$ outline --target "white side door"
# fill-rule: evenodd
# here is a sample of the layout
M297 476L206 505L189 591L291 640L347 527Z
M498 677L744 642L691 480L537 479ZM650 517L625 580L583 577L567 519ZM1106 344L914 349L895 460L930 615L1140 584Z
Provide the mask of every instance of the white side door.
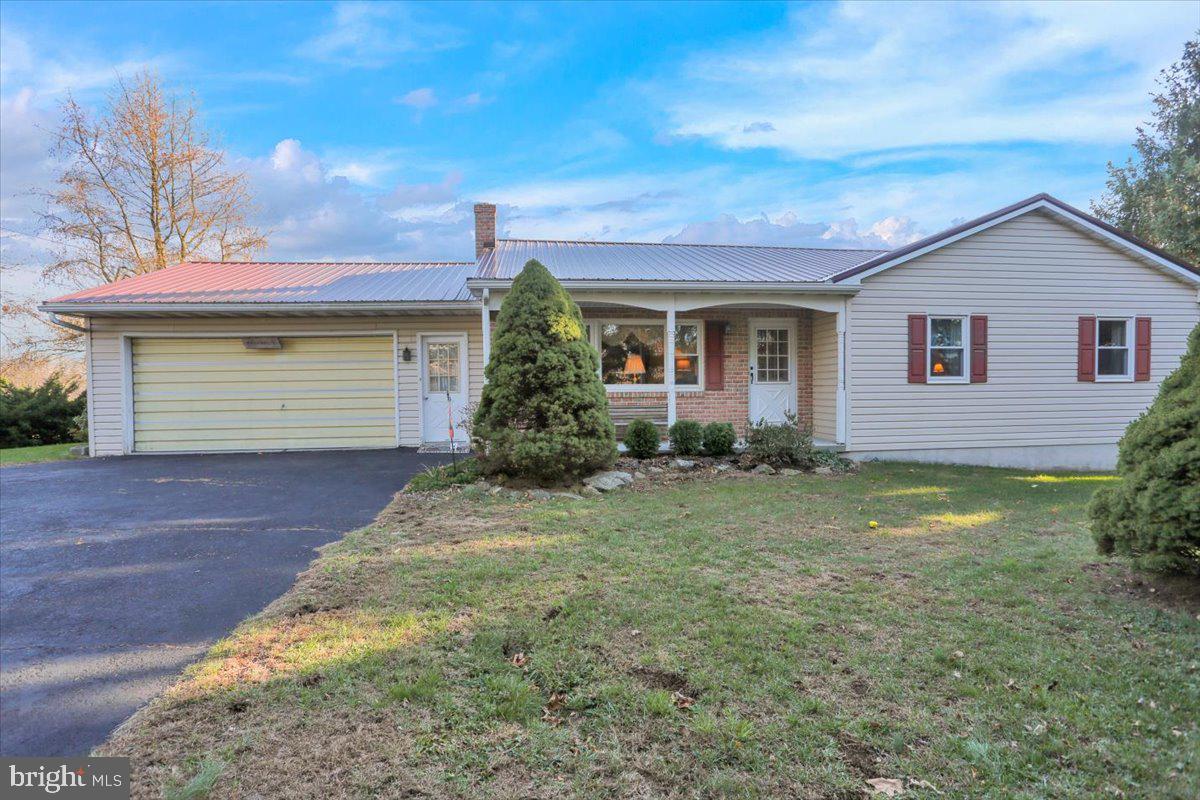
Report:
M788 319L751 319L750 330L749 413L751 422L784 423L788 414L795 414L797 393L795 360L796 336L796 321Z
M452 431L454 444L466 446L466 432L462 425L468 398L467 343L466 335L424 335L421 342L422 418L422 437L424 442L445 442L450 440Z

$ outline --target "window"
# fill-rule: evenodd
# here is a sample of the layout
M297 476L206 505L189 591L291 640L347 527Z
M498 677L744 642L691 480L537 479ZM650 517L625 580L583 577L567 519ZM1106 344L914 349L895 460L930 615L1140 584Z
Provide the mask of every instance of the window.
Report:
M675 340L675 381L677 385L690 386L698 386L700 382L700 342L699 325L690 323L677 324Z
M965 356L966 350L964 317L934 317L930 316L929 321L929 373L929 380L952 382L965 380Z
M757 328L756 333L755 383L788 383L790 379L790 328Z
M1129 321L1125 319L1097 319L1096 378L1125 379L1129 377L1131 361L1129 327Z
M663 387L666 381L666 362L665 325L660 322L621 322L600 320L588 323L589 334L600 353L602 382L611 387L638 386ZM676 325L674 358L675 380L677 386L699 388L702 378L701 347L701 323L688 322Z
M459 365L459 344L451 343L427 343L427 370L428 390L432 393L457 393L459 389L460 372Z
M604 383L610 385L624 385L663 384L665 380L664 355L664 326L660 324L629 324L601 323L600 330L601 374Z

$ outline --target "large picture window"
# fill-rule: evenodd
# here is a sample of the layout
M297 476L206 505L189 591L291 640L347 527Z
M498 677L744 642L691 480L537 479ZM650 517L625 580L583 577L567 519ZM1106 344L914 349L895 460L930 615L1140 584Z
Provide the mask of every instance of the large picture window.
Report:
M601 320L588 325L594 331L593 340L601 354L601 380L608 386L665 386L666 372L665 324L652 322L621 322ZM698 322L677 323L674 355L675 381L678 386L700 387L701 378L701 327Z

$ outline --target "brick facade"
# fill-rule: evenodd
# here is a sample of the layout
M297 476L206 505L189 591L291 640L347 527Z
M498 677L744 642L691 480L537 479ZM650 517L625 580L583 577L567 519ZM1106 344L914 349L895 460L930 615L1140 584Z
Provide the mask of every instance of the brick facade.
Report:
M718 391L677 389L676 418L708 422L732 422L740 437L745 435L749 415L749 322L752 317L793 318L797 319L797 334L794 350L797 385L797 414L802 425L812 425L812 312L804 309L762 309L749 311L713 309L678 314L677 320L722 320L731 324L724 340L724 389ZM610 405L623 407L661 404L665 408L667 400L666 392L609 392ZM666 315L646 312L635 316L662 320ZM603 319L605 315L584 312L586 320Z

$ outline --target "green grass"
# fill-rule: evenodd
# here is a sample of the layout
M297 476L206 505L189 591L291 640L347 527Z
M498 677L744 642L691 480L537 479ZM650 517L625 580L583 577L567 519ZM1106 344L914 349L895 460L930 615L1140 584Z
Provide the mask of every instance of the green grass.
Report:
M0 449L0 465L5 465L35 463L64 460L69 460L77 458L69 453L70 448L76 445L71 443L14 448L6 448Z
M519 796L859 797L869 778L908 778L907 797L1034 798L1188 798L1200 795L1200 620L1194 587L1148 579L1097 557L1082 518L1090 493L1110 477L916 465L871 464L855 475L746 478L681 483L580 501L510 502L469 491L452 497L404 495L375 524L329 547L290 593L214 648L179 685L123 728L100 752L134 758L136 797L155 797L204 758L225 762L213 794L478 797Z
M429 467L412 477L406 489L415 492L426 492L449 488L450 486L469 484L478 480L482 475L478 461L471 457L462 457L455 463L439 466Z

